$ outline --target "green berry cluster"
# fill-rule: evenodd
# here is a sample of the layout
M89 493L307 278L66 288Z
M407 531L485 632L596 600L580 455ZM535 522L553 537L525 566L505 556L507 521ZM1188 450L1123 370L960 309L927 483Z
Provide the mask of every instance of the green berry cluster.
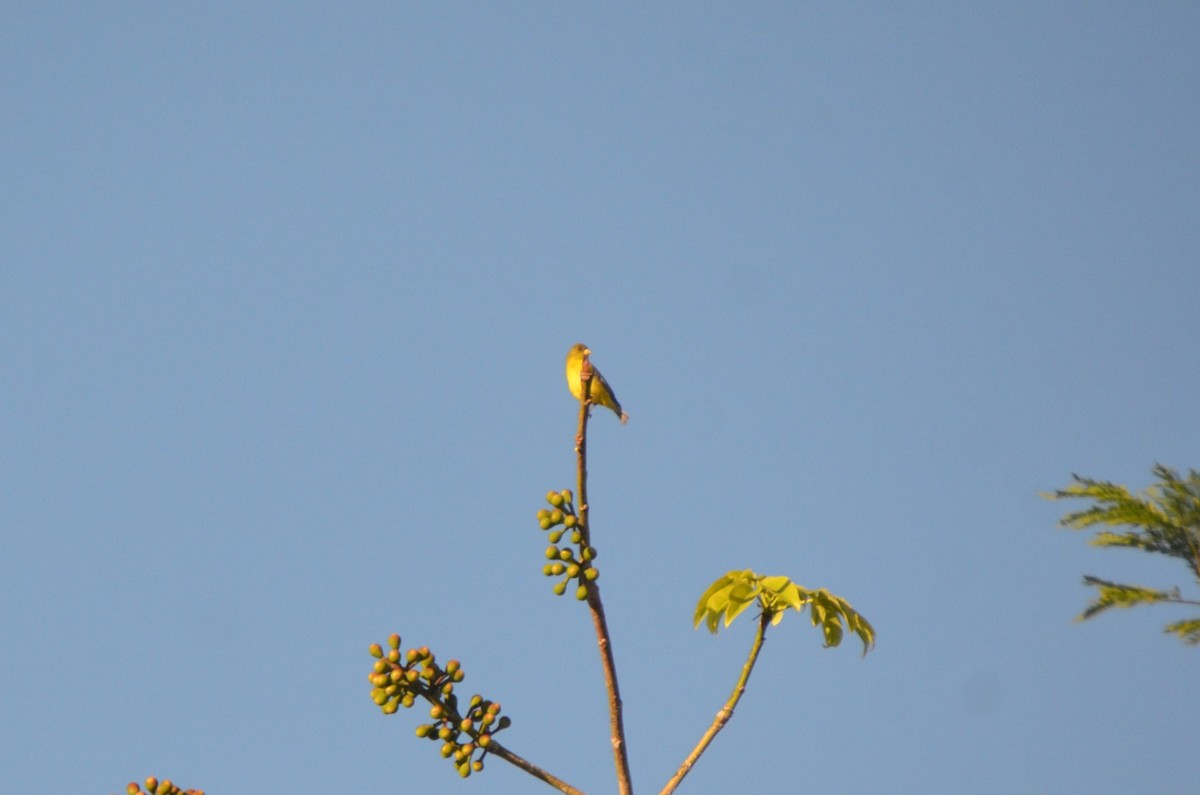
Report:
M144 789L136 782L130 782L126 787L126 794L131 795L204 795L203 791L191 789L182 790L168 779L160 781L155 777L151 776L144 781Z
M592 563L597 554L596 549L585 543L578 516L573 505L573 493L569 490L547 492L546 499L552 509L541 509L536 514L541 529L547 530L550 543L545 552L548 562L543 568L543 574L548 577L560 577L553 589L556 595L563 595L573 580L578 583L575 593L577 600L587 599L588 584L599 576L599 572ZM565 535L569 545L559 546Z
M460 713L454 687L466 677L458 660L449 660L444 667L438 665L432 652L426 647L400 652L400 635L392 634L388 640L389 649L385 652L380 643L369 646L370 654L377 659L369 676L372 698L385 714L395 713L400 706L413 707L418 696L431 703L430 716L436 722L417 726L416 736L442 742L441 753L444 758L453 758L456 769L463 778L482 770L493 735L511 725L509 717L499 717L500 705L477 695L472 696L465 714Z

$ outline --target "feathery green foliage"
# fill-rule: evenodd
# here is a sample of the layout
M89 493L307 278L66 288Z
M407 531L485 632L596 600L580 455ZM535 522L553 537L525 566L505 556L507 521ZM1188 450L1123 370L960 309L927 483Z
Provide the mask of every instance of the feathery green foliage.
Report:
M1191 469L1186 479L1166 466L1156 465L1152 471L1158 481L1140 494L1133 493L1123 486L1073 475L1074 483L1045 496L1050 499L1086 499L1092 501L1091 507L1064 515L1059 524L1072 529L1098 528L1089 543L1103 547L1126 547L1182 559L1200 585L1200 472ZM1076 620L1085 620L1112 607L1126 608L1143 604L1164 603L1200 605L1200 601L1183 598L1178 587L1163 590L1113 582L1092 576L1084 576L1084 584L1097 589L1097 596ZM1190 619L1166 625L1164 631L1191 645L1200 645L1200 619ZM1126 528L1119 532L1101 527Z

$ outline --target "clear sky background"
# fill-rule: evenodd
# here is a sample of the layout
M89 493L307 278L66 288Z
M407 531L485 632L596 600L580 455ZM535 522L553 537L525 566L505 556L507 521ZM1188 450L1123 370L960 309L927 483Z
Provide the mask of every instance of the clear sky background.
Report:
M1091 547L1055 522L1071 506L1039 498L1077 472L1144 488L1153 463L1200 468L1200 6L1190 3L960 3L745 4L7 3L0 32L0 359L5 377L0 400L0 763L6 791L113 792L151 773L212 792L550 792L500 761L466 784L414 731L425 710L382 716L369 699L367 646L393 632L465 663L465 689L498 699L515 721L505 744L591 793L614 791L600 663L586 611L540 575L545 538L533 519L547 489L573 486L574 403L562 378L569 345L583 340L633 418L596 415L591 443L592 517L638 792L658 792L733 687L752 635L748 620L715 637L690 627L695 599L723 571L748 567L835 591L875 623L879 647L864 660L855 641L829 651L805 619L774 628L741 706L681 793L1194 793L1200 776L1200 654L1160 632L1188 612L1135 610L1077 625L1085 572L1157 586L1190 585L1178 562Z

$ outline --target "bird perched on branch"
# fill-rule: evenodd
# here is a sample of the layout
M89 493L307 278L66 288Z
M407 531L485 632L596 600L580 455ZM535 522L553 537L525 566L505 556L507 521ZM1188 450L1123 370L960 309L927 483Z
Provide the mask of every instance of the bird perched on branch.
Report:
M589 357L592 352L584 345L578 342L569 351L566 358L566 377L570 391L576 399L582 399L582 389L581 374L585 361L590 365ZM593 365L590 397L592 402L608 408L618 415L623 424L628 421L628 415L623 410L612 389L599 371Z

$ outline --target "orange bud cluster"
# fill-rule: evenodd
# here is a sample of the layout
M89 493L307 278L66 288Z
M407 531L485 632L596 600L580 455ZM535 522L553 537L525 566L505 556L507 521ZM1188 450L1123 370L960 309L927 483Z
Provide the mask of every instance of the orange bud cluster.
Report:
M183 790L168 779L160 780L152 776L145 779L141 785L137 782L131 782L127 784L125 791L128 795L204 795L203 790L189 789Z
M415 733L419 737L441 742L441 756L453 759L456 768L463 777L481 771L494 733L512 725L509 717L499 717L500 705L477 695L472 696L465 714L460 713L454 686L466 677L459 661L450 659L443 667L437 664L434 654L426 646L400 653L401 636L394 634L389 637L387 651L379 644L372 644L368 651L376 659L369 677L372 698L385 714L394 714L400 706L413 707L418 696L431 704L430 715L434 722L418 726Z
M550 491L545 498L552 508L538 510L536 517L541 528L548 532L550 544L545 551L545 556L548 561L543 567L543 574L548 577L559 577L553 588L555 595L563 595L573 580L578 582L575 594L579 600L587 599L588 584L599 576L599 572L592 563L597 554L595 548L585 543L578 515L573 504L573 494L569 489L560 492ZM565 535L568 544L559 546Z

